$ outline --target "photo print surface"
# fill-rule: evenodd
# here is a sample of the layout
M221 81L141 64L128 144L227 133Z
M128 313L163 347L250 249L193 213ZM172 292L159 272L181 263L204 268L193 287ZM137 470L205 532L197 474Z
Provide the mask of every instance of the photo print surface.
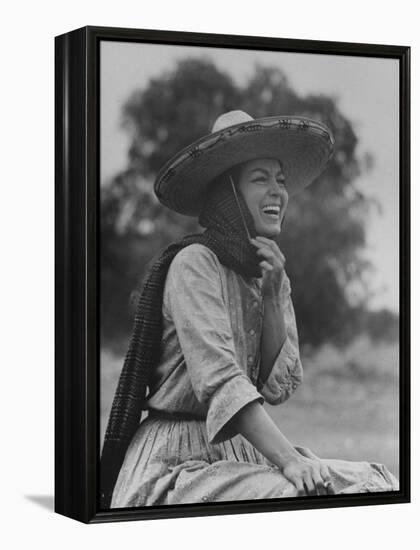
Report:
M392 59L104 41L100 45L100 418L103 507L119 508L399 491L399 61Z

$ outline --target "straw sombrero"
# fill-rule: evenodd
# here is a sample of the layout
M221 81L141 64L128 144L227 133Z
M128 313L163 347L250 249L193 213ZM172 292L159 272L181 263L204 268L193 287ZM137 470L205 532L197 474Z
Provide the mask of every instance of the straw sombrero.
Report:
M161 203L173 210L185 215L196 216L200 213L207 191L208 185L218 176L230 168L243 162L260 158L276 158L281 161L285 177L286 186L290 196L294 195L314 181L323 171L333 152L334 139L330 130L324 124L307 118L295 116L274 116L256 119L242 111L231 111L218 117L213 126L212 133L196 141L182 150L166 163L158 175L154 187L155 193Z

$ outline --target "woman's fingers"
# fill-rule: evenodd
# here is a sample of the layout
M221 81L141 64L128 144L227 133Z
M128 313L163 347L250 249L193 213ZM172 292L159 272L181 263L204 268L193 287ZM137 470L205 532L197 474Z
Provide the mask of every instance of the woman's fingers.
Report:
M298 493L297 496L306 496L306 492L302 481L300 477L297 477L292 480L292 482L296 488Z
M261 245L264 246L268 247L275 255L276 256L284 262L285 262L285 257L278 246L276 242L271 239L265 238L267 237L257 236L256 238L252 240Z
M307 495L307 493L304 486L302 481L299 478L295 484L298 491L298 496L302 497Z
M310 458L310 455L316 456L312 452L305 448L299 447L295 448L303 458L299 459L291 464L291 468L286 468L283 472L286 477L293 482L299 491L303 487L305 495L312 496L323 496L335 493L328 467L320 460Z
M314 472L313 477L313 481L315 485L317 494L320 495L326 495L327 493L327 487L326 487L322 478L319 472Z
M256 253L272 263L273 265L276 264L280 267L284 267L285 261L284 257L281 253L277 253L270 247L263 243L259 243L254 240L253 244L257 247Z
M329 470L327 466L321 461L321 465L320 472L321 476L325 482L331 481L331 478Z
M251 239L251 242L257 249L262 250L260 249L265 249L269 250L273 252L272 248L264 242L259 241L257 236L257 238L253 239Z
M331 481L327 483L326 482L326 486L327 494L332 495L336 494L334 487L332 483L332 481Z
M272 264L267 261L263 261L259 263L259 264L261 268L267 271L272 271L274 269Z
M303 475L303 481L306 488L307 494L312 496L317 494L316 491L315 485L313 481L312 476L309 472L305 472Z
M321 474L321 470L320 466L313 468L311 472L304 474L304 480L305 484L308 489L310 495L318 495L320 496L330 494L334 494L334 492L331 479L324 480Z
M271 260L271 261L273 264L276 258L273 252L270 250L266 248L261 248L256 251L257 254L265 257L266 259Z
M327 494L335 494L335 491L333 485L331 476L327 466L321 462L321 466L320 473L327 491Z

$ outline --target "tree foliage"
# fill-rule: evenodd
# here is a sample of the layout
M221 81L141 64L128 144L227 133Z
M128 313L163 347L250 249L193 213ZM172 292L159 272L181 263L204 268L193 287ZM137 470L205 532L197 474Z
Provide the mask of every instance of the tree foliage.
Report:
M131 321L127 306L130 293L142 276L146 264L159 249L188 232L200 230L194 219L173 213L159 204L153 193L153 183L158 170L178 151L209 132L213 122L221 113L234 109L244 110L255 117L298 114L324 122L332 129L336 142L335 153L326 171L306 190L290 200L280 244L287 260L287 270L290 277L301 342L316 345L327 341L344 342L354 335L369 292L366 281L369 265L363 255L365 243L365 222L371 202L353 185L362 168L356 154L357 137L351 123L340 111L335 98L324 95L300 96L291 86L285 74L277 68L257 66L252 77L245 86L239 87L210 61L201 59L185 59L173 69L152 80L145 90L136 90L128 99L123 109L123 124L132 137L127 168L102 190L101 236L102 330L106 341L124 341L129 333Z

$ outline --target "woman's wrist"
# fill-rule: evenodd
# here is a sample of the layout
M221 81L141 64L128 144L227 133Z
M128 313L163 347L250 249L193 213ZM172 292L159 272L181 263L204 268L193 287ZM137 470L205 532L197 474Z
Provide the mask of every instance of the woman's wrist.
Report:
M261 294L264 300L277 306L281 307L281 302L279 289L277 288L270 288L268 289L264 289Z
M275 456L273 461L281 470L287 465L292 462L299 460L300 455L292 445L288 441L285 448L279 449L276 451Z
M283 283L283 279L284 275L282 275L279 280L273 280L263 285L261 290L263 298L268 299L272 301L277 301L280 305L280 291Z

